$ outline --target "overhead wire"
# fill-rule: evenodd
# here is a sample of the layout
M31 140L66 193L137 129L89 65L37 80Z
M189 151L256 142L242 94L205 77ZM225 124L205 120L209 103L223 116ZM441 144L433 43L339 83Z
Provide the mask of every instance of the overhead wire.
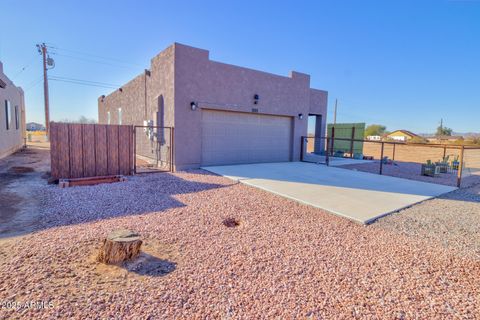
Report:
M115 89L121 86L113 84L107 83L94 81L77 79L72 78L53 76L48 77L49 80L62 82L76 84L88 86L105 88L114 89Z
M11 79L13 82L19 76L27 69L29 68L34 61L38 56L38 54L36 54L30 61L23 66L19 72L14 75L13 76Z
M27 92L28 91L37 85L43 80L43 76L42 76L38 78L37 79L32 81L28 84L26 85L28 86L25 86L24 92Z
M117 59L80 51L62 48L51 44L46 44L47 48L51 50L48 51L49 54L92 63L116 67L131 68L141 66L138 64L130 63ZM113 89L121 87L121 85L114 84L103 82L73 78L61 76L52 75L48 77L48 80L81 85L104 88ZM33 81L27 85L27 90L36 85L41 79ZM32 62L31 60L16 76L22 73ZM72 54L65 54L70 53Z
M72 59L76 59L82 61L99 64L125 68L135 68L142 67L142 65L124 61L123 60L93 54L80 51L61 48L55 46L47 45L48 48L52 50L48 51L53 55L56 55Z
M110 66L117 67L125 68L130 69L134 69L135 67L116 63L112 63L103 61L90 59L82 57L75 56L63 54L64 53L49 52L53 55L55 55L68 58L71 59L75 59L81 61L93 63L97 64Z
M104 60L108 60L113 61L124 64L134 66L139 66L141 67L143 65L133 63L118 59L109 57L102 56L95 54L80 51L62 48L57 47L55 46L51 46L47 45L47 47L57 50L64 51L77 54L82 55L88 56Z

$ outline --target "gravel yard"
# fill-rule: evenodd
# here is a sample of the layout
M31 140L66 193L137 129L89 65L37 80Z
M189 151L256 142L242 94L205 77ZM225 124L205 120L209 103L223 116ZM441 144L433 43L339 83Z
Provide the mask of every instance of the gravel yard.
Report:
M479 246L447 245L437 235L431 235L432 241L424 241L423 235L435 232L419 228L419 233L404 226L399 215L384 219L377 225L365 227L322 211L203 171L199 170L172 174L164 173L132 177L123 183L61 189L52 185L42 188L42 218L39 231L19 238L7 238L0 241L0 301L42 301L53 304L45 309L0 309L0 318L133 318L137 319L204 318L310 318L314 319L349 318L454 318L475 319L480 313L480 259L471 253ZM142 234L145 240L144 253L137 262L117 267L98 264L93 259L102 238L111 231L120 228L128 228ZM429 211L431 216L450 206L450 200L458 204L457 213L462 211L463 205L472 206L470 225L464 232L464 240L478 223L478 195L473 194L463 202L447 198L425 202L418 208L427 208L429 203L437 204ZM417 225L434 222L437 230L448 228L434 218L422 218ZM461 225L451 242L462 243ZM454 216L453 212L444 220L450 223ZM404 210L409 217L414 214L413 209ZM238 223L224 223L233 219Z
M442 173L435 177L423 176L421 174L421 163L395 161L395 164L383 165L383 175L392 176L407 179L452 186L457 186L457 176L456 172L450 173ZM377 161L360 164L353 164L338 166L341 168L366 172L378 174L380 165L378 159ZM462 187L467 187L480 183L480 175L478 174L471 175L465 174L462 180Z
M427 201L379 220L374 226L388 231L394 233L400 234L430 243L438 243L447 249L451 249L467 257L480 261L480 185L476 185L468 188L463 188L444 195L438 198Z

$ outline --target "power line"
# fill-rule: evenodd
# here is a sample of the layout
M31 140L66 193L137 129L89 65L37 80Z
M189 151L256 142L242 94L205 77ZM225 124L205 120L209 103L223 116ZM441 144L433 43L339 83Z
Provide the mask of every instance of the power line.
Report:
M28 87L33 84L33 83L38 81L38 80L43 78L43 76L39 76L41 77L38 77L28 83L25 87Z
M43 76L41 76L41 77L36 80L35 80L31 82L25 87L24 92L27 92L28 91L37 85L43 80Z
M61 53L53 53L52 51L52 54L59 56L82 61L96 64L105 65L109 66L125 68L130 69L136 69L136 68L132 66L124 65L113 63L102 61L85 58L76 56L68 55Z
M61 79L53 77L49 77L49 80L61 82L69 83L87 86L98 87L102 88L115 89L119 87L117 86L105 84L100 84L93 82L84 81L80 80L71 80Z
M114 84L110 83L102 82L87 80L72 78L59 76L53 75L52 78L56 78L58 80L68 80L72 81L85 82L95 84L111 86L117 87L121 87L121 85Z
M68 83L76 84L81 85L95 87L111 89L115 89L117 87L110 86L100 85L88 83L71 81L67 80L62 80L53 78L49 78L49 80L61 82Z
M110 57L101 56L96 54L89 53L76 50L74 50L62 48L57 47L49 46L50 48L58 50L65 51L82 55L84 55L99 58L105 60L109 60L118 62L126 64L138 66L142 66L142 65L134 63L129 62L122 60Z
M47 46L55 51L53 52L58 55L72 58L91 62L96 62L100 63L106 61L111 62L125 66L143 67L142 65L125 61L119 59L108 57L102 56L95 54L80 51L68 49L61 48L54 46ZM63 51L72 53L77 55L70 55L62 53L60 53L54 50L56 50ZM97 60L87 59L81 56L88 56L86 57L96 58ZM97 59L103 60L105 61L97 61L99 60Z
M19 76L28 68L29 68L32 63L33 63L36 58L37 60L38 55L35 55L29 62L24 65L18 73L17 73L11 78L13 82L18 76Z

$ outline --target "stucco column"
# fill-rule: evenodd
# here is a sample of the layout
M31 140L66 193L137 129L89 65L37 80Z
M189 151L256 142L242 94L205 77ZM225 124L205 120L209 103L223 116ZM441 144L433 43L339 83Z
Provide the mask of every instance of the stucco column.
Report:
M322 116L320 115L316 115L315 124L315 132L314 149L314 153L317 154L321 154L323 151L323 139L321 139L322 135Z

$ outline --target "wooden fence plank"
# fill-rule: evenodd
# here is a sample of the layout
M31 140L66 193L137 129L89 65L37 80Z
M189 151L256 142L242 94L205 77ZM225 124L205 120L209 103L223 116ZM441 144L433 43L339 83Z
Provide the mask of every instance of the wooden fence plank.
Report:
M83 166L83 149L82 128L82 124L70 124L69 127L70 135L70 139L69 143L70 147L70 173L72 178L79 178L84 177Z
M95 148L96 144L95 133L95 124L83 124L83 160L84 170L83 168L84 177L91 177L96 176L96 169Z
M58 153L58 174L60 178L66 178L70 177L70 168L69 145L69 124L58 125L58 132L57 130L58 138L58 143L57 147Z
M52 123L50 136L51 144L51 169L52 175L55 179L66 178L75 178L101 176L122 174L128 175L133 173L133 127L126 125L107 125Z
M118 144L119 146L118 137L118 126L113 126L109 125L107 128L107 144L108 170L108 174L111 175L119 174L119 167Z
M95 125L95 142L96 164L96 175L100 176L104 176L108 174L107 141L107 125Z
M129 126L125 126L121 125L123 126L119 126L118 139L119 143L118 147L119 163L119 174L126 175L130 174L130 160L129 162L130 156L130 142L129 140L131 128Z
M57 179L61 177L59 177L58 164L58 126L56 123L52 122L51 124L50 122L50 138L51 146L50 150L51 176L52 178Z

